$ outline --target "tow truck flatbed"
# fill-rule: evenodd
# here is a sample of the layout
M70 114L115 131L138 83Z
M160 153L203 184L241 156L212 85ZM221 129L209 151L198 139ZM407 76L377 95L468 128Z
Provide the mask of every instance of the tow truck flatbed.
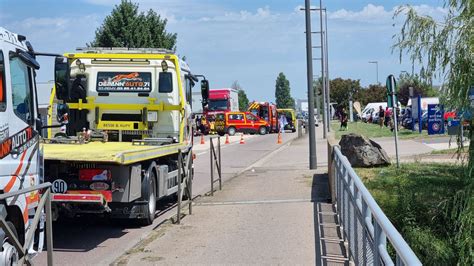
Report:
M189 146L184 143L170 144L161 146L139 145L135 145L130 142L91 142L83 144L67 144L45 143L42 144L44 151L44 160L50 160L69 161L111 163L125 165L134 163L150 159L178 153L180 149L185 150Z

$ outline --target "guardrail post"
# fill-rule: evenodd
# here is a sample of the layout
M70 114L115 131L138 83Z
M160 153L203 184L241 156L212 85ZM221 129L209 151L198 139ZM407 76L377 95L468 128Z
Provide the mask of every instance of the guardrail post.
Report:
M190 158L189 161L190 163L188 167L188 185L187 185L189 193L189 207L188 205L189 211L190 216L192 213L193 194L192 193L193 177L194 173L193 162L193 152L192 149L189 153Z
M178 197L177 216L177 224L180 224L181 216L181 212L182 194L182 185L181 187L182 179L182 162L183 164L182 153L180 149L178 152L178 175L177 179L178 183Z
M218 167L219 183L219 190L222 190L222 173L221 156L221 144L220 137L218 137Z
M47 264L48 266L52 266L53 264L53 237L52 222L52 218L51 197L51 190L49 187L46 191L46 204L45 208L46 218L46 226L47 256Z
M213 140L214 139L210 138L210 165L211 183L211 196L215 195L214 194L214 172L213 155L214 149L213 144Z

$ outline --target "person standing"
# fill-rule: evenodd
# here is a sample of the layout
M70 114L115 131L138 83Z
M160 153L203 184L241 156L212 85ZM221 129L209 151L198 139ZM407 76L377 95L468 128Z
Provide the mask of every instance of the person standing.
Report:
M342 108L341 112L340 113L340 123L341 121L340 129L341 131L344 127L345 130L347 130L347 126L348 116L345 110L345 108Z
M389 127L391 122L391 117L392 113L390 108L386 106L385 113L384 123L386 127Z
M385 113L383 107L381 106L379 106L379 110L378 114L379 118L379 122L380 128L382 128L384 124Z

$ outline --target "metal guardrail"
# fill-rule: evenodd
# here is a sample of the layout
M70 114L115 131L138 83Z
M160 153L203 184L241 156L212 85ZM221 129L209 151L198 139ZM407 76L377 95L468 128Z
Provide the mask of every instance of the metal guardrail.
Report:
M19 240L14 234L3 217L0 217L0 227L6 234L9 239L13 242L12 244L16 249L18 251L21 258L18 262L18 265L25 265L23 264L32 265L31 257L28 252L30 247L33 243L36 229L41 219L43 207L45 209L46 223L47 260L47 265L53 265L53 244L51 198L51 193L50 191L51 183L47 182L36 186L34 186L16 191L0 194L0 201L4 200L34 191L41 190L45 190L42 194L38 205L36 209L34 217L24 241L24 245L22 247Z
M213 140L215 138L210 138L210 162L211 184L211 196L213 196L214 192L214 184L215 182L219 182L219 190L222 190L222 184L221 153L221 144L220 137L217 137L217 152L214 145ZM214 173L216 167L217 169L218 178L216 180L214 177Z
M183 151L179 150L178 157L178 189L177 196L178 194L177 213L177 224L180 224L181 216L181 209L187 204L188 206L189 214L192 214L192 207L193 199L192 194L193 170L193 154L192 149L188 151L185 158ZM186 200L183 201L183 195L186 195Z
M335 146L333 161L335 168L336 199L338 219L343 231L345 240L348 242L350 259L357 265L422 265L418 258L403 238L383 212L354 170L346 157L341 153L340 148ZM396 252L395 264L387 249L387 239Z

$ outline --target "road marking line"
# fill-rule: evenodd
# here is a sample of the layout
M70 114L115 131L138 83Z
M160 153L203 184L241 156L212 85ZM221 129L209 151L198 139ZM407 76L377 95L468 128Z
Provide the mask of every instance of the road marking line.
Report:
M225 205L242 205L263 204L268 204L289 203L293 203L310 202L314 202L310 199L287 199L285 200L260 200L240 201L233 201L213 202L198 202L194 203L194 205L201 206L206 206Z

